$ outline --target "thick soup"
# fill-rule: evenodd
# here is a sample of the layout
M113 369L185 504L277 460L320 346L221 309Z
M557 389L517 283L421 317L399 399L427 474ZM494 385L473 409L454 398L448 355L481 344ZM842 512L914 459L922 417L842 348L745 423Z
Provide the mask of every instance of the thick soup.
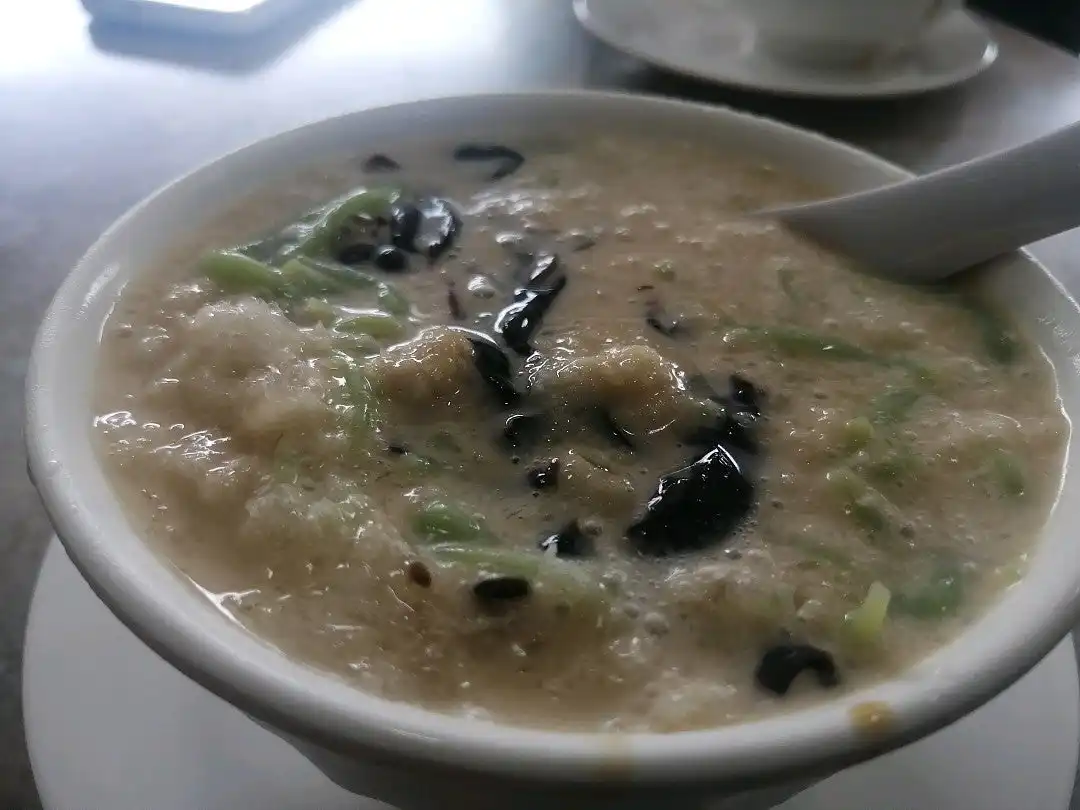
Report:
M399 165L392 154L344 158L303 172L231 209L122 297L104 330L96 431L101 453L138 529L229 616L296 659L340 675L366 692L456 714L557 729L678 731L738 721L865 685L911 665L955 634L1019 577L1058 487L1067 428L1047 359L966 288L911 289L874 279L771 223L741 216L752 209L818 192L771 167L715 153L708 145L597 135L565 150L469 144Z

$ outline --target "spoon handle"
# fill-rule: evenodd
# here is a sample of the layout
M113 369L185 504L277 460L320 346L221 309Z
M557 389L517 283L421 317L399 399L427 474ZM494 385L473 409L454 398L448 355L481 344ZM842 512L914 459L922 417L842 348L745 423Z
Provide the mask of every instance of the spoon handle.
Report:
M887 187L854 194L820 206L795 206L779 215L787 223L898 279L932 281L1041 239L1080 226L1080 122L1028 143Z

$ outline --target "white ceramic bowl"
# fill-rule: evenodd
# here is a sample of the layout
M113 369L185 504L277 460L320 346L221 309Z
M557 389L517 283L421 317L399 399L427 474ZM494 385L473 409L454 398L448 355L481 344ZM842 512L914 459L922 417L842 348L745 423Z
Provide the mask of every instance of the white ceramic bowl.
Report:
M133 532L95 457L90 439L91 399L100 329L124 284L227 203L315 158L338 152L390 151L419 135L439 145L478 139L511 142L548 133L567 136L588 125L710 137L720 151L752 154L843 190L866 188L905 177L905 172L868 154L798 129L727 109L653 98L586 92L547 92L434 100L364 111L316 123L243 148L167 186L124 216L91 248L60 289L37 336L28 382L27 434L30 470L61 540L94 590L127 626L174 666L290 741L342 785L405 807L534 808L690 806L762 808L813 779L921 737L974 709L1024 674L1070 630L1080 598L1080 560L1071 529L1080 509L1080 476L1070 470L1028 576L962 637L893 681L788 715L725 728L668 735L574 734L527 730L458 719L379 699L289 659L229 621ZM1078 307L1039 265L1019 253L986 272L984 282L1043 347L1058 369L1061 396L1068 409L1080 408ZM852 709L871 700L888 707L873 734L852 720Z
M789 61L821 65L866 67L900 53L915 44L922 35L946 15L961 8L964 0L710 0L727 5L733 2L754 22L758 43L764 48Z

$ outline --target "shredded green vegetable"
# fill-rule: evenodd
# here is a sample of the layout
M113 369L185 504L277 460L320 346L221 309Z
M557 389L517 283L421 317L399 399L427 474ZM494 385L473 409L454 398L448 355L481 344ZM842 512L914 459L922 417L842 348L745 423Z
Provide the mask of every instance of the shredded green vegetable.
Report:
M310 322L317 323L327 327L332 326L338 318L338 313L334 306L325 299L314 297L306 298L296 311Z
M990 467L994 480L1003 493L1011 497L1022 497L1026 490L1026 472L1020 459L1012 453L1003 449L997 449L993 454L990 460Z
M893 602L897 612L920 619L932 619L943 618L955 613L963 601L964 592L962 571L957 565L950 563L941 563L931 577L910 587L901 589L896 592Z
M367 446L378 433L381 423L381 416L378 400L372 384L366 375L356 369L346 375L346 386L350 434L354 442Z
M346 365L351 368L359 362L379 353L382 347L378 340L367 334L339 334L334 337L334 345L337 352L351 360Z
M867 494L850 503L848 509L850 516L861 526L873 535L885 532L890 526L890 522L885 499Z
M860 469L870 481L883 486L914 480L917 476L922 460L903 442L895 440L888 444L884 450L872 454L868 461L860 465Z
M467 545L463 546L451 543L442 543L432 546L429 550L434 559L440 564L464 566L488 573L514 576L535 577L543 560L543 555L535 552L525 552L504 548L485 546Z
M845 514L866 531L873 540L889 534L899 527L900 521L899 511L891 501L850 468L842 467L830 471L826 477L830 486L839 497L844 505Z
M850 571L852 567L852 560L846 555L832 549L810 538L794 535L781 538L779 542L797 549L809 559L826 563L842 571Z
M895 424L904 420L909 416L914 407L923 396L922 392L911 387L890 387L873 400L872 407L874 424L883 425Z
M371 310L340 321L335 328L344 333L369 335L377 340L396 340L404 334L404 325L394 316L383 311Z
M753 342L770 344L779 351L791 357L812 357L842 361L862 362L887 367L903 369L924 385L933 386L937 384L937 375L930 369L918 362L902 355L888 355L869 350L847 340L797 327L753 325L738 325L727 323L728 329L724 340L731 341L749 340Z
M438 461L427 456L416 453L410 451L404 454L401 458L400 462L405 471L410 474L421 477L429 475L434 472L444 469L444 465Z
M316 295L336 293L342 290L341 285L329 275L322 272L316 267L300 259L290 259L281 268L280 273L285 286L284 291L285 295L296 298Z
M300 252L307 256L318 256L330 254L342 229L352 217L388 218L392 205L400 196L400 190L391 188L367 188L359 191L328 210L314 227L310 235L299 248Z
M268 297L274 297L284 294L287 286L280 270L235 251L215 251L203 256L198 269L223 291L230 294L247 293Z
M460 506L451 504L443 500L436 499L417 505L410 518L410 528L417 537L428 543L481 544L490 544L497 540L487 527L482 516L468 511Z
M411 311L411 306L407 298L394 286L385 282L378 282L377 288L378 290L377 297L380 308L389 313L400 317L407 316Z
M1018 359L1022 351L1022 344L1006 319L994 310L976 299L970 297L964 299L965 307L973 317L986 353L993 361L1002 364L1009 364Z
M880 356L845 340L815 333L795 327L771 326L738 326L728 331L728 339L738 340L744 338L754 341L770 343L784 353L793 356L806 356L875 363L885 362Z
M867 417L857 417L844 423L842 434L842 443L847 453L854 453L866 447L874 440L875 434L874 426Z
M845 618L846 631L851 639L861 645L871 645L880 641L887 616L892 595L889 589L876 580L870 587L862 604L847 614Z

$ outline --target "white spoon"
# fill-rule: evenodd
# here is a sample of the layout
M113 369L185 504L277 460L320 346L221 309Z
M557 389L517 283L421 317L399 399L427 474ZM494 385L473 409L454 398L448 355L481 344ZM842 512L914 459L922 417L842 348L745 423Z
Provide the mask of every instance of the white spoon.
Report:
M898 281L920 283L938 281L967 268L1046 237L1080 226L1080 122L1026 144L899 183L850 195L810 203L774 208L759 212L866 266L871 272Z

